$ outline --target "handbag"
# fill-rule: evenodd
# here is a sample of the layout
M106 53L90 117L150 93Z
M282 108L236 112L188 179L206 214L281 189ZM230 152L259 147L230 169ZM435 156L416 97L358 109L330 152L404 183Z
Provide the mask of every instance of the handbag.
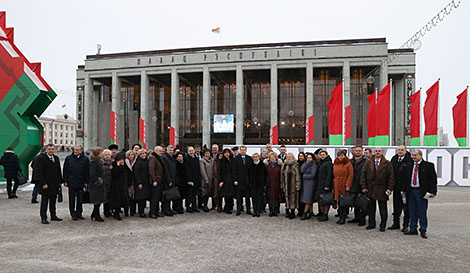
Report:
M207 186L202 187L201 190L201 197L203 198L207 198L212 196L213 188L207 185Z
M18 185L20 186L26 184L28 182L26 177L25 177L23 173L22 173L18 175Z
M365 194L359 193L356 198L355 201L355 207L361 210L366 211L370 200Z
M96 183L95 181L95 186L100 187L102 184L103 186L104 181L103 181L102 177L98 177Z
M324 193L320 194L320 206L335 205L336 203L335 199L334 198L334 192L332 191L325 191Z
M57 200L59 203L63 202L63 199L62 188L60 184L59 187L58 192L58 196Z
M83 192L81 194L81 199L83 204L91 203L90 202L90 193L88 189L89 188L85 188Z
M339 206L344 208L345 207L354 207L355 203L356 194L344 194L339 196Z
M175 186L163 191L163 195L164 197L167 201L172 201L176 200L181 199L181 196L178 187Z

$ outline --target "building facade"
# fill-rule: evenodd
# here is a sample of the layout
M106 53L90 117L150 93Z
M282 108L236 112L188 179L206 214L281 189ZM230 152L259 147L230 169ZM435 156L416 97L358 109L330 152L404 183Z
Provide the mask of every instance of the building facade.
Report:
M57 151L64 151L71 150L75 144L76 145L75 141L77 129L77 121L67 115L59 115L55 118L41 117L37 118L44 128L44 134L43 138L44 144L54 144Z
M385 38L242 45L92 55L86 56L85 64L77 67L77 134L81 136L85 147L104 146L114 143L126 148L135 143L141 142L149 147L162 143L182 144L264 144L270 142L274 144L311 144L324 145L329 143L328 118L328 102L334 87L343 81L344 91L344 107L351 106L351 130L352 144L367 144L368 138L366 120L368 105L366 98L376 90L380 90L392 79L391 136L392 144L406 143L409 129L409 96L415 91L415 53L410 49L389 49ZM234 121L233 133L215 133L214 128L214 115L233 115Z

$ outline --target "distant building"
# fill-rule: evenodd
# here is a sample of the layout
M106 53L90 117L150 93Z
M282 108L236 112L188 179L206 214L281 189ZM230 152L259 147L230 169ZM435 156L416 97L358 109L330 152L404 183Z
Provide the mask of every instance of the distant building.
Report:
M65 114L56 116L56 118L40 117L39 122L43 125L44 129L44 144L54 144L57 151L66 151L71 149L75 144L77 121L71 117Z
M445 134L444 131L443 127L439 127L439 146L448 146L449 144L448 134Z

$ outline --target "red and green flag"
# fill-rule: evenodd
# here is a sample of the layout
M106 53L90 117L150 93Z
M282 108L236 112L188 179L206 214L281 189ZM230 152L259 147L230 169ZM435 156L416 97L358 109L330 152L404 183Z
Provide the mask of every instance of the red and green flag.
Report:
M305 141L306 139L306 145L314 145L314 115L311 116L306 119L306 136Z
M329 114L328 118L329 132L329 145L343 145L343 83L338 84L332 92L332 96L328 103Z
M463 147L467 146L467 91L467 87L462 93L457 96L457 103L452 107L454 126L454 136L457 142L459 147Z
M351 105L345 107L345 141L346 145L351 145L352 143L351 139L352 135L351 120Z
M214 33L220 34L220 29L222 28L218 27L213 29L212 28L211 32Z
M377 134L376 125L376 108L377 104L376 99L376 91L374 91L367 99L367 100L369 104L369 109L367 115L367 120L368 140L368 145L375 145L375 139Z
M391 84L389 83L381 90L377 97L376 114L376 135L374 143L376 145L383 146L387 146L391 143L389 138L390 134L390 104Z
M439 79L435 84L430 87L426 92L427 96L424 107L424 120L425 124L424 141L424 146L438 146L438 116L439 102L438 104L439 96Z
M410 121L410 130L411 146L420 146L420 107L420 90L416 92L410 97L411 102L410 111L411 116Z

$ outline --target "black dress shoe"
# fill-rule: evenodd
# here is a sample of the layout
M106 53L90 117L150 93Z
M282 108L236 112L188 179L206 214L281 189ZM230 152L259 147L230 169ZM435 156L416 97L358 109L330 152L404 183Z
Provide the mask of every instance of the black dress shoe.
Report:
M400 230L403 232L407 232L410 230L406 227L404 227Z
M389 230L393 230L400 229L399 225L393 224L392 226L388 227Z
M73 216L72 219L74 221L78 221L78 217L77 216Z
M348 223L358 223L358 221L355 217L354 219L348 221Z
M200 210L198 209L194 209L193 212L198 213L200 213Z
M403 233L405 235L418 235L418 232L416 231L408 231Z
M39 203L37 200L32 200L31 203L34 204Z
M57 217L58 216L53 216L52 218L51 216L51 221L61 221L63 220Z
M236 212L236 216L240 216L241 214L241 212Z
M273 211L272 213L271 211L269 214L269 217L273 217L274 215Z
M144 213L138 215L142 218L146 218L148 216Z
M426 232L425 231L421 231L423 232L420 232L421 237L425 239L429 238L428 237Z
M253 214L249 211L247 212L246 213L246 214L251 215Z
M367 226L366 228L367 230L374 229L375 229L375 226Z
M180 210L176 213L180 214L184 214L184 210Z
M41 222L43 224L48 224L50 223L46 220L48 219L42 219Z
M360 222L359 221L358 226L365 226L365 222Z
M379 231L380 229L380 232L385 232L385 227L380 227Z
M205 207L204 206L203 211L207 213L208 212L211 210L207 207Z
M223 211L227 214L232 214L232 211Z
M169 217L173 217L173 214L169 213L164 213L164 215Z
M185 211L188 213L193 213L193 210L190 208L189 208Z
M84 217L80 215L81 216L76 216L79 218L77 219L84 220L86 219Z

